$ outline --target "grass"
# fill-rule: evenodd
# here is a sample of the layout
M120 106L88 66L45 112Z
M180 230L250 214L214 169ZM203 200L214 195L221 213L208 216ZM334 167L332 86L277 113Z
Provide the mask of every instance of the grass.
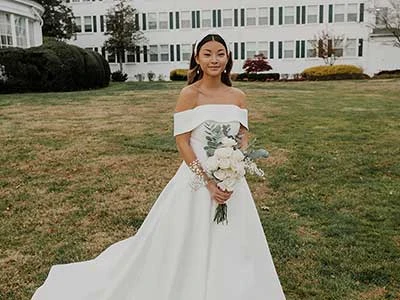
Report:
M247 92L251 134L271 152L271 157L260 164L267 172L267 182L250 177L249 181L280 278L288 300L400 299L400 121L400 79L389 80L271 83L239 83L235 85ZM159 193L174 174L181 161L175 147L172 135L172 114L177 96L183 83L154 82L115 84L101 90L65 93L0 95L0 298L9 300L28 299L46 277L51 265L94 258L110 244L134 234L140 226Z

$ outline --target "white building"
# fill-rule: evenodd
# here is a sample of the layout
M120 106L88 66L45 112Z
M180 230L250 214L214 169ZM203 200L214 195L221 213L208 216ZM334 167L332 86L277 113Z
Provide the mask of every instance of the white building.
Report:
M42 21L41 16L44 12L44 8L36 2L29 0L0 0L0 48L7 47L16 47L27 48L42 45Z
M284 1L274 0L132 0L131 5L138 10L137 21L148 42L140 46L135 53L126 53L124 71L128 73L130 80L135 80L135 75L152 71L157 75L163 74L167 79L171 70L179 68L188 68L192 45L201 32L216 28L230 45L234 60L233 72L241 73L245 59L257 53L264 53L269 60L274 72L285 74L296 74L310 66L324 64L323 60L319 58L313 45L316 36L323 30L341 37L336 51L344 55L337 60L335 64L352 64L362 67L367 74L373 74L381 70L400 68L400 49L373 37L371 24L375 24L375 14L370 13L370 9L375 6L374 1L342 0L306 0L300 1L288 0ZM105 55L114 71L118 67L113 56L106 54L103 48L106 10L116 3L112 0L67 0L74 12L76 23L80 31L70 42L81 47L93 49Z

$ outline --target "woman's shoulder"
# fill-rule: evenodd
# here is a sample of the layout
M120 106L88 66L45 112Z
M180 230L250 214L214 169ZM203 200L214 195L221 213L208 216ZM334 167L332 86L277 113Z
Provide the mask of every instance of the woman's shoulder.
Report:
M198 90L192 85L185 86L180 92L177 102L175 110L175 112L178 112L186 110L193 109L196 105L196 101L198 94Z
M237 105L242 108L246 108L246 95L241 89L234 87L230 87L230 91L233 99L235 99L236 105Z

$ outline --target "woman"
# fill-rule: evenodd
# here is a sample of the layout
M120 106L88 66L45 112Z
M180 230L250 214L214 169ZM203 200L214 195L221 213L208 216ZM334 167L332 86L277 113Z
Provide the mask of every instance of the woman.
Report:
M247 147L247 112L244 92L231 86L230 75L233 60L225 42L218 33L207 33L196 42L192 56L189 75L189 85L182 90L178 99L174 116L174 134L179 152L184 160L177 172L161 193L135 235L112 245L93 260L70 264L53 266L44 284L37 290L32 299L37 300L220 300L280 300L285 299L268 247L260 220L246 180L242 177L231 192L220 189L215 182L208 177L203 167L207 154L204 148L207 143L207 125L218 124L227 126L230 135L242 134L241 147ZM216 206L226 203L229 208L229 224L219 224L213 221Z

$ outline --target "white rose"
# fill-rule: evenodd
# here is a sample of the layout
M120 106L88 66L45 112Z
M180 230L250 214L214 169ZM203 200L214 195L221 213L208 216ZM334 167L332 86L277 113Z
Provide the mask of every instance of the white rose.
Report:
M218 166L223 169L227 169L231 166L231 162L230 159L227 158L223 158L218 161Z
M239 177L243 177L245 174L245 166L243 162L240 162L236 163L232 165L232 169L236 172Z
M213 171L218 169L218 161L217 157L213 156L209 157L208 157L205 163L205 168L209 171Z
M221 143L222 143L224 147L230 147L236 145L237 143L234 139L226 137L223 137L221 141Z
M214 155L218 158L228 158L232 155L233 149L234 148L228 147L223 147L215 150Z
M217 186L221 188L222 190L233 191L235 186L237 182L237 179L235 178L230 177L217 184Z
M229 175L227 171L222 169L219 169L213 173L214 177L215 177L219 180L225 180L228 176Z
M243 155L242 151L237 149L238 150L234 150L232 154L232 159L238 161L242 161L244 159L244 155Z

